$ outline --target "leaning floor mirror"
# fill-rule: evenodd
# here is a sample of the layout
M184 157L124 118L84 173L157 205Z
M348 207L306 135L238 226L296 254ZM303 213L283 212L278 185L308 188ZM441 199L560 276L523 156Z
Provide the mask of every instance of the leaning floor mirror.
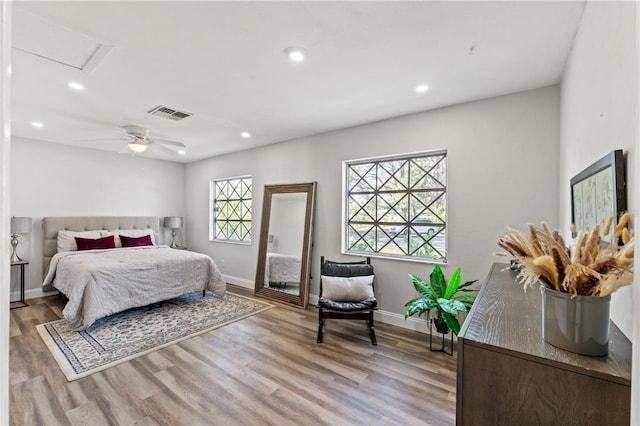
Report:
M258 259L255 282L255 295L299 306L303 308L307 307L310 276L313 215L315 199L316 182L265 185L261 224Z

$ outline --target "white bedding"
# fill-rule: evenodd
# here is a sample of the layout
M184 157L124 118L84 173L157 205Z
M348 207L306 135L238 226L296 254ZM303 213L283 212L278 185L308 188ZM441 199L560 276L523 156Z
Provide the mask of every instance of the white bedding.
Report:
M221 273L209 256L184 250L177 250L164 246L145 246L139 247L55 253L53 257L49 269L42 286L51 284L68 297L69 301L63 311L64 317L75 330L84 330L100 318L135 307L142 306L205 289L221 296L225 293L226 285Z
M265 267L265 286L268 286L268 282L282 282L299 283L300 281L301 267L301 258L299 257L276 253L267 253L267 259Z

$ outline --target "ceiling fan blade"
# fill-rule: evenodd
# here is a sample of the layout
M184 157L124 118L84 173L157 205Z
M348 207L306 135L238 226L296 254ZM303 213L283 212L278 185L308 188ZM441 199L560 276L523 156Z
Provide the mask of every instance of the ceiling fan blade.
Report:
M150 147L151 145L153 149L156 149L164 153L172 156L176 156L178 154L177 152L163 146L158 143L150 143Z
M125 144L123 148L118 151L119 154L135 154L128 146L128 144Z
M132 139L129 137L121 137L119 138L108 138L88 139L80 139L76 141L78 142L92 142L111 141L128 141Z
M154 143L169 145L176 146L184 148L186 148L186 145L180 142L171 140L156 138L149 138L148 140L151 142L156 142Z

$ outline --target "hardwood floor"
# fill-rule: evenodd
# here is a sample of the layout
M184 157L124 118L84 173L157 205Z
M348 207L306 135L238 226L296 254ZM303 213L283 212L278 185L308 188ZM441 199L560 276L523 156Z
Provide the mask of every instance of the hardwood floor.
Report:
M317 312L314 306L305 311L278 304L275 308L70 383L65 378L36 331L35 325L59 319L64 302L56 297L29 300L29 307L11 310L10 336L10 420L12 425L297 425L446 425L455 423L455 402L456 370L455 357L429 351L427 335L376 322L377 346L370 345L368 330L364 322L327 320L324 343L316 344ZM230 291L249 296L245 289L229 286Z

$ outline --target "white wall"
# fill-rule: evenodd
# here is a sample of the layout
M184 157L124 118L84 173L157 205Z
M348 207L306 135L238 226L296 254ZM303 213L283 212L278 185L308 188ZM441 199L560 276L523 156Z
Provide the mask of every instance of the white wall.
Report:
M635 2L589 2L586 7L564 75L561 92L560 186L560 223L563 233L568 238L571 219L570 178L611 151L617 149L623 149L627 159L627 187L628 207L637 220L638 208L638 185L636 133L638 129L636 119L637 97L636 87L638 76L635 51ZM632 302L633 286L618 290L612 297L611 317L626 336L631 337L633 306Z
M637 28L638 8L636 2L588 2L564 73L561 91L560 186L560 220L561 228L567 237L571 218L569 183L570 178L612 150L623 149L627 159L627 185L628 209L632 214L636 233L638 232L639 214L638 208L639 172L640 162L638 151L638 50ZM633 285L619 290L612 295L611 317L625 335L637 344L640 338L640 291L636 279ZM640 352L636 346L633 356L632 416L631 424L640 424ZM639 256L635 262L637 271Z
M251 246L208 242L209 179L252 174L254 187L253 218L260 218L264 184L318 181L311 293L317 295L320 254L335 260L350 258L341 255L341 161L349 159L446 148L448 152L448 222L449 266L444 269L447 276L456 267L461 266L463 279L483 281L494 258L497 239L506 232L506 225L523 228L527 223L545 221L552 227L557 227L558 174L559 88L554 86L407 116L209 159L186 165L186 207L189 222L188 237L192 248L211 255L227 277L241 284L252 284L255 276L259 229L258 219L253 224L254 241ZM405 313L404 303L415 295L406 273L415 273L425 276L433 269L428 264L393 260L372 259L376 272L376 290L382 312L395 314L397 319Z
M178 163L150 159L19 138L14 138L12 142L11 165L12 178L11 215L33 217L33 230L31 235L21 235L18 250L20 257L31 260L25 269L27 298L41 295L42 271L42 236L41 219L46 216L115 216L119 215L138 216L184 216L185 165ZM19 292L18 268L13 268L12 293ZM170 230L162 229L166 233L170 234Z
M12 1L0 0L0 143L0 240L9 241L10 192L10 154L11 150L10 131L10 109L11 53ZM10 278L9 265L7 261L10 252L7 245L0 247L0 258L5 260L0 266L0 425L9 425L9 293L8 289Z

